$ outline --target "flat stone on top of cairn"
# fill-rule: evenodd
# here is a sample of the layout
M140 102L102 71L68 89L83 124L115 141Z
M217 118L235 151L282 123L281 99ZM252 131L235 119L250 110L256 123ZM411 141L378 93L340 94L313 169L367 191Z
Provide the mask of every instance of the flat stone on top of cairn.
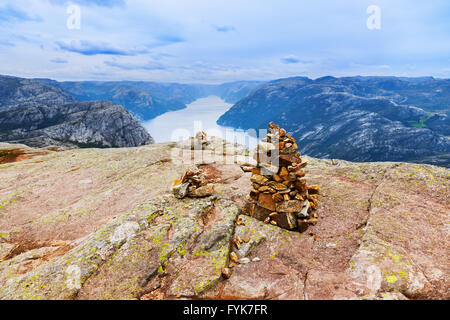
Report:
M269 132L266 138L262 139L257 148L256 159L258 163L257 167L252 170L251 180L253 188L250 193L251 200L250 215L262 221L290 230L306 231L309 225L317 223L318 216L316 212L318 205L319 186L306 186L305 172L301 169L306 168L307 162L301 159L295 139L278 126L270 122L269 127Z

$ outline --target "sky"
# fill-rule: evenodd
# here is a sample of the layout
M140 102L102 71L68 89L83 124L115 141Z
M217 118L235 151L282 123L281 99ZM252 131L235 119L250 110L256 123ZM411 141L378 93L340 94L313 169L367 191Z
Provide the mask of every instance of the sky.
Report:
M444 0L244 0L0 0L0 74L31 78L49 78L61 81L98 80L104 81L133 80L190 83L218 83L241 80L268 80L296 76L315 78L323 76L385 75L404 76L431 76L450 79L450 1Z

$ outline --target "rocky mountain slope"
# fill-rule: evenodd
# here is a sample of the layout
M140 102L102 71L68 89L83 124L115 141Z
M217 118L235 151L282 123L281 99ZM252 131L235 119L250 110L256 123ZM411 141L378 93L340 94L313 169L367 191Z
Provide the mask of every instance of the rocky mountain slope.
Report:
M448 114L450 97L450 80L420 79L385 77L358 77L340 78L326 77L315 80L300 77L273 81L258 88L237 103L218 120L218 124L246 129L253 128L265 128L266 124L273 120L290 131L302 147L301 151L309 155L324 158L336 158L354 161L407 161L450 166L450 118Z
M244 173L238 164L222 164L212 157L224 153L217 139L218 146L208 148L212 153L195 158L198 165L214 183L215 195L199 199L176 199L171 192L171 181L185 173L187 160L196 155L171 143L119 149L79 149L60 152L30 148L18 145L0 144L0 299L332 299L449 299L449 190L450 170L436 166L401 163L356 163L308 158L309 163L305 170L309 182L320 186L318 222L305 233L290 232L246 216L247 196L251 188L250 173ZM236 266L228 280L221 278L221 268L227 265L231 250L241 258L248 257L250 262ZM235 160L242 165L246 160L242 148L227 146L225 153L237 153ZM250 240L238 249L231 242L236 236Z
M261 81L237 81L235 82L225 83L220 85L214 86L210 86L210 90L206 92L210 95L216 95L220 97L228 103L232 104L236 103L255 90L259 87L265 83Z
M166 112L184 109L186 105L200 98L206 97L210 95L215 95L220 97L228 103L235 103L247 95L253 89L263 83L256 81L243 81L226 83L219 85L189 84L167 83L161 83L142 81L125 81L109 82L93 81L71 82L59 82L47 79L35 79L42 83L51 85L60 88L69 93L79 100L83 101L98 100L106 100L122 105L135 116L143 121L150 120Z
M98 101L80 102L67 93L58 88L31 80L5 76L0 76L0 141L12 141L38 147L52 145L76 147L127 147L138 146L153 143L153 139L134 117L121 106L115 105L107 101Z

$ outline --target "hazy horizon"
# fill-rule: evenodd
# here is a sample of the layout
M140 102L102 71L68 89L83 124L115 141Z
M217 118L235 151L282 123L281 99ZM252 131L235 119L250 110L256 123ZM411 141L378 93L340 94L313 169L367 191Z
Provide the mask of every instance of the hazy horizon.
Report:
M169 81L157 81L149 79L150 80L119 80L121 79L115 80L87 79L71 80L60 80L52 78L38 77L21 77L17 75L11 74L0 74L0 76L8 76L22 78L32 80L53 80L59 82L100 82L98 83L107 82L116 83L125 82L153 82L163 84L172 84L195 85L217 85L236 82L266 82L275 81L283 79L306 77L312 80L316 80L324 77L345 78L365 77L366 78L408 78L412 79L427 78L432 78L435 80L450 80L450 78L443 78L435 77L428 75L416 76L408 77L404 76L386 75L377 76L375 75L364 75L366 76L359 75L339 76L329 75L318 77L308 77L304 75L300 75L283 78L276 78L267 80L249 79L241 79L230 81L220 82L209 82L200 80L195 82Z

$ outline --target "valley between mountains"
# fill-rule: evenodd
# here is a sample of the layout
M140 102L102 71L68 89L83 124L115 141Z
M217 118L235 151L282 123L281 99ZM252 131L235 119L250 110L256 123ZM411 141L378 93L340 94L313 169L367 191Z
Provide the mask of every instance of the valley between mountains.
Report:
M56 145L66 147L132 147L144 145L154 142L152 134L162 137L171 137L171 132L147 132L142 124L152 120L156 128L165 128L155 122L173 113L187 108L193 102L208 96L216 96L233 105L221 115L217 115L217 125L231 128L258 131L273 121L286 128L299 143L300 151L304 154L319 158L355 161L396 161L432 164L450 168L450 80L429 77L417 78L387 77L324 77L313 80L305 77L281 79L267 82L243 81L214 85L122 81L116 82L59 82L47 79L24 79L0 75L0 141L19 143L37 147ZM179 127L189 127L193 124L185 122L194 116L203 121L201 112L177 120Z

